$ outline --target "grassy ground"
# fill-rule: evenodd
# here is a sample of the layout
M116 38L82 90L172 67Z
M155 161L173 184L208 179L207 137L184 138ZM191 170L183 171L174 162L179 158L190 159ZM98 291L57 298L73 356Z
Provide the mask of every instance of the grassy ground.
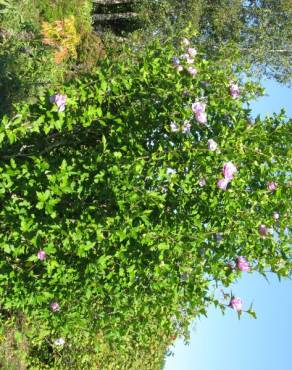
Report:
M115 345L106 338L102 332L97 332L96 336L91 343L84 337L84 342L69 346L65 345L62 349L52 352L49 361L46 353L41 354L29 344L29 329L24 325L18 325L2 327L2 333L0 337L0 368L4 370L52 369L101 370L162 370L164 365L166 351L173 338L168 338L158 333L154 334L151 340L147 345L133 342L131 336L124 335L122 345ZM82 352L82 356L75 355ZM54 356L55 361L51 362ZM32 359L34 354L35 360Z

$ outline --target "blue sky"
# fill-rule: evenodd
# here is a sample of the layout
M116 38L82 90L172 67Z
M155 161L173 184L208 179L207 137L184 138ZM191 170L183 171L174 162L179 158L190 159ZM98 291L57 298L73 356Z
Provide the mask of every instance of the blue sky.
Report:
M229 309L223 317L220 311L213 308L209 309L208 318L203 317L195 321L191 328L191 340L189 346L185 346L182 340L178 339L172 349L174 356L167 359L165 370L286 370L292 367L292 281L287 279L279 282L276 276L270 275L268 283L263 277L258 274L245 273L240 281L232 287L232 291L238 296L242 297L247 308L253 301L253 307L259 317L255 320L245 315L238 321L236 313ZM279 113L282 106L286 109L288 117L292 117L292 90L282 86L272 81L263 81L267 95L261 98L251 105L254 117L259 114L263 117L268 113Z

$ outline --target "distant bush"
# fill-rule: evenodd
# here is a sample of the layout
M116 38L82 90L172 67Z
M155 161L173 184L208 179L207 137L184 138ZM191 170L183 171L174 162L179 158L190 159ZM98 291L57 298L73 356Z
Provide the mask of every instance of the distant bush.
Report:
M97 63L100 59L104 58L106 54L105 49L101 40L99 36L92 32L82 34L81 39L77 47L77 61L76 66L77 72L80 71L83 73L90 73L96 67Z
M41 26L42 26L42 35L43 37L42 42L43 44L52 46L55 50L54 55L55 63L59 64L63 61L70 58L70 57L75 58L77 57L77 53L76 48L80 40L80 36L77 34L75 24L75 16L70 16L60 20L52 22L43 22Z
M59 85L72 76L71 70L74 69L74 75L82 73L83 69L78 66L77 47L81 55L83 49L79 41L92 33L91 24L91 12L92 2L88 0L73 0L68 1L62 0L36 0L10 0L4 3L0 16L0 113L13 111L13 104L18 101L32 101L50 85ZM96 49L94 41L101 47L101 42L96 35L92 40L92 48ZM96 54L94 63L92 59L87 66L86 73L89 66L94 67L100 55Z

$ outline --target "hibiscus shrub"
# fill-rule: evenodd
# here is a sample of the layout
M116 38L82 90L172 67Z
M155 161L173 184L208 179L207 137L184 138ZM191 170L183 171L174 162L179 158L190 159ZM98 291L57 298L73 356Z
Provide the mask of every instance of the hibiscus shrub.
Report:
M265 119L251 119L248 103L260 89L249 82L240 84L232 67L232 61L206 61L202 52L198 53L186 38L179 42L155 40L143 50L128 51L129 59L116 65L104 60L93 76L77 80L40 98L37 104L20 106L14 118L4 117L1 123L0 212L0 301L2 326L15 331L16 342L26 342L27 355L23 363L32 368L89 369L161 369L165 350L176 336L187 335L190 320L205 313L211 303L223 310L230 309L255 315L248 303L226 291L221 298L217 287L227 287L246 271L274 272L280 276L287 276L291 270L287 228L291 167L287 137L291 124L282 113Z

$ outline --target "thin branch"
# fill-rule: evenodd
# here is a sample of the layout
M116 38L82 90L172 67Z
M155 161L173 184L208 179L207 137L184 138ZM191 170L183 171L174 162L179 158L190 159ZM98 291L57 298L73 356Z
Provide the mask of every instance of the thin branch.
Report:
M266 49L263 51L273 53L292 53L292 49L272 49L268 50ZM241 51L252 51L255 50L253 51L261 50L261 51L264 49L252 48L240 48Z
M92 17L93 21L108 21L124 19L129 19L136 18L139 16L138 13L130 12L127 12L123 13L105 14L94 14Z
M135 2L135 0L93 0L91 1L95 4L106 5L108 5L125 4Z

